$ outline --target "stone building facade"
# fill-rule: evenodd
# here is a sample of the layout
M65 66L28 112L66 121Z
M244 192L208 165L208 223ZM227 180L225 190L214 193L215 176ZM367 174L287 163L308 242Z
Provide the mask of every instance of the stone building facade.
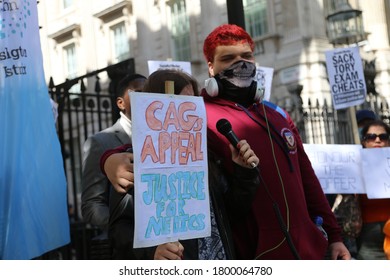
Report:
M191 62L193 74L201 85L207 77L207 68L202 52L203 40L214 27L228 21L226 0L135 0L131 1L109 0L52 0L39 2L40 31L46 78L53 77L55 83L61 83L67 78L81 75L128 58L135 58L135 72L148 75L147 60L186 60ZM261 66L274 68L271 100L288 109L294 101L290 92L297 89L301 90L301 98L305 105L309 99L330 99L324 52L334 47L330 45L326 33L326 0L243 0L244 6L250 7L244 13L258 12L257 18L262 18L259 22L252 22L247 29L254 37L256 44L256 62ZM375 66L375 83L377 92L387 98L390 94L389 18L389 0L349 0L352 7L362 10L364 26L368 39L361 43L361 57ZM260 32L250 32L257 23L260 27ZM179 49L182 41L185 41L184 51ZM104 82L107 77L99 77Z

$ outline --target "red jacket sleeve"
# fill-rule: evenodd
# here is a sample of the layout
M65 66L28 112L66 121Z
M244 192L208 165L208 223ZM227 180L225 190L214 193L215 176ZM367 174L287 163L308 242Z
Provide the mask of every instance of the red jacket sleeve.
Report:
M100 168L103 174L106 175L105 171L104 170L104 165L107 158L113 154L118 153L126 152L128 149L132 147L132 145L130 144L127 144L123 145L113 149L110 149L104 152L100 159Z

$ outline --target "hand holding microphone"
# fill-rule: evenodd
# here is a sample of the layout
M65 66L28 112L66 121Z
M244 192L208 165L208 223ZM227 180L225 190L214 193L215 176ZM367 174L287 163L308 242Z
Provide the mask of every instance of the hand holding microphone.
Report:
M218 131L227 138L234 148L231 149L232 153L232 160L243 167L247 167L256 168L259 162L259 158L255 154L253 150L250 147L246 140L239 140L236 134L233 132L231 124L228 120L224 119L220 119L216 125Z

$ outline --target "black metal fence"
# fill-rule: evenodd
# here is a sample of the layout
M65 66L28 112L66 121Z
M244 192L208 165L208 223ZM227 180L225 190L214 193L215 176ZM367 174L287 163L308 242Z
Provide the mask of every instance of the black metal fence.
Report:
M296 120L296 124L299 130L304 143L323 144L352 144L354 143L351 119L348 109L339 110L335 110L332 105L328 105L326 100L321 103L317 99L314 104L309 101L307 106L302 108L300 113L301 117ZM372 94L368 94L365 103L355 107L355 111L362 109L368 109L374 111L378 117L388 124L390 124L390 112L388 103L383 97ZM296 112L291 115L296 115Z
M119 116L115 103L114 92L118 81L125 73L134 73L134 60L128 60L71 80L55 86L52 80L49 86L50 97L58 104L57 130L61 146L68 186L68 201L70 209L72 244L61 249L62 258L69 259L84 259L97 258L91 254L90 245L92 238L99 234L99 230L83 222L80 211L81 187L82 147L87 137L112 125ZM297 106L288 109L299 130L304 143L325 144L348 144L353 143L352 129L350 117L346 110L334 110L332 106L317 100L313 102L309 101L307 106ZM368 108L376 112L378 116L386 122L390 124L390 113L388 104L385 99L377 95L369 94L364 104L360 105L356 109ZM107 72L111 80L108 93L102 93L99 75L103 72ZM94 92L87 92L85 85L85 79L89 84L94 83ZM73 92L71 88L75 85L79 85L79 92Z

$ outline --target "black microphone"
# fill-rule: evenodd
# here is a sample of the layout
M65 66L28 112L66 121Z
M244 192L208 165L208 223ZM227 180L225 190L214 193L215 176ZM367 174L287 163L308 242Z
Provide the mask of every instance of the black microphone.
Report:
M237 135L233 132L231 123L228 120L224 119L219 119L216 125L217 130L228 139L228 140L238 151L237 145L240 140L238 139ZM256 163L252 162L251 165L254 169L257 166Z
M239 140L235 133L233 132L231 123L227 120L225 119L221 119L217 122L216 126L217 130L228 139L231 144L237 149L237 145L239 141Z

